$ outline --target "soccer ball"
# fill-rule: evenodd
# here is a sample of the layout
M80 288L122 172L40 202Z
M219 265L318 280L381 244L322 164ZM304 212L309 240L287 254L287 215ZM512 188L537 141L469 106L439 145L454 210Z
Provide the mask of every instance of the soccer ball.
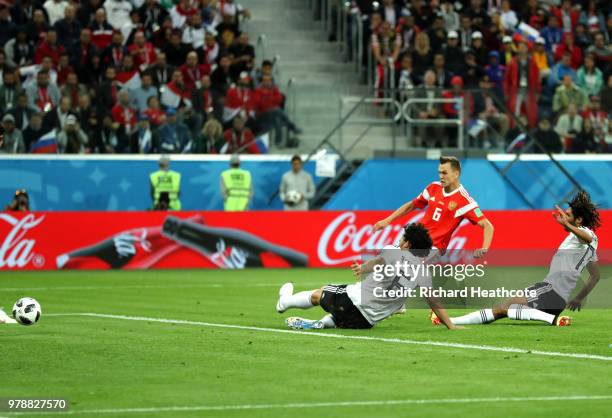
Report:
M301 198L301 194L297 191L295 190L291 190L287 192L286 196L286 200L290 203L291 203L295 204L299 202Z
M14 304L12 312L14 318L19 324L24 325L32 325L36 323L40 318L42 311L39 303L34 299L29 297L25 297L20 299Z

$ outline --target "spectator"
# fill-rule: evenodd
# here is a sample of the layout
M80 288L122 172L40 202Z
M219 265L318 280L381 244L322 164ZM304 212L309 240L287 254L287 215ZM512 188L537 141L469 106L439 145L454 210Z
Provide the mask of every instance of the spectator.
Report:
M33 64L34 53L35 51L34 43L27 38L27 33L24 26L20 26L17 30L15 38L11 39L5 44L4 49L6 56L6 62L8 66L15 67L28 66Z
M90 145L92 149L92 152L103 154L110 154L115 153L119 142L117 135L117 130L120 126L114 123L111 114L106 114L102 116L102 126L98 129L94 131L93 135L90 139Z
M227 92L224 105L223 116L223 123L226 125L231 122L234 117L242 112L242 115L247 123L254 115L254 102L253 91L251 87L251 79L247 72L242 72L238 83L235 87L231 87Z
M36 143L45 133L42 128L42 122L43 118L41 113L34 113L31 117L28 125L26 129L22 133L25 148L25 152L30 152L32 144Z
M55 84L50 82L49 72L45 70L40 70L36 76L36 83L28 85L25 89L26 92L30 101L30 105L37 108L42 112L46 112L54 108L59 103L60 97L60 93L58 88Z
M547 51L552 52L554 51L557 45L561 42L563 35L563 31L560 26L559 18L555 15L551 15L548 19L548 25L540 32L540 36L544 39L546 43L546 47Z
M119 30L123 27L130 22L130 13L133 7L129 1L125 0L104 0L104 7L106 11L108 22L115 30Z
M593 153L597 152L599 148L598 143L595 138L593 127L589 119L583 119L583 124L582 129L576 136L572 142L572 145L570 151L572 153Z
M101 58L102 62L107 66L111 66L117 68L121 67L123 64L123 59L127 54L127 50L123 44L123 36L120 31L113 31L110 44L102 51Z
M168 153L181 153L189 150L187 147L191 140L189 130L186 125L178 121L177 116L177 110L174 108L168 108L166 112L167 114L167 119L166 123L159 127L158 133L160 140L160 144L157 152Z
M74 112L80 127L84 131L88 138L92 138L95 132L99 127L99 118L97 110L94 106L91 105L91 100L89 94L85 93L80 95L77 100L78 106L77 110ZM91 143L87 147L92 148Z
M112 108L111 112L113 119L115 130L116 128L118 142L116 150L123 153L127 153L135 151L135 139L134 135L137 129L137 115L135 110L130 106L129 93L125 90L121 90L117 96L118 100L116 105Z
M150 96L147 101L147 107L143 113L147 116L150 123L153 128L156 128L165 123L166 119L166 114L160 106L160 102L157 96Z
M588 98L585 92L574 83L570 75L566 75L563 79L562 85L557 88L553 100L553 112L565 112L570 105L575 105L579 111L583 111L588 102Z
M168 12L164 8L160 6L156 0L145 0L138 10L140 14L140 19L145 31L146 38L150 39L156 28L162 26L164 19L168 16Z
M528 56L528 46L526 42L519 43L517 56L513 58L506 68L506 73L504 81L504 93L508 100L508 109L517 116L521 114L523 107L527 115L530 127L535 127L538 116L538 107L537 103L541 88L539 73L538 67L533 59Z
M226 170L221 173L220 188L224 203L224 211L246 211L253 196L253 188L251 174L249 171L240 168L240 159L238 154L233 154L230 159L230 169Z
M447 43L444 49L445 64L447 69L453 74L458 74L462 71L464 59L462 50L459 46L458 35L456 31L449 31L447 38Z
M140 15L137 9L132 9L129 13L129 19L121 28L121 32L123 36L124 42L127 46L133 43L136 32L143 30L143 26L140 22Z
M219 154L225 142L222 125L216 118L210 118L204 125L201 134L197 136L193 143L191 152L201 154Z
M156 53L155 49L151 43L146 41L144 32L140 30L134 34L134 42L128 46L128 52L132 55L135 64L140 71L145 71L156 62Z
M155 63L150 70L153 76L153 82L155 86L159 88L167 83L171 80L172 74L174 72L174 68L167 65L166 55L162 52L157 54Z
M560 116L555 127L555 132L562 138L564 146L562 147L566 150L572 149L573 140L582 129L583 119L577 112L577 108L574 104L570 104L567 108L566 112Z
M470 15L472 21L472 25L476 28L481 29L489 25L490 21L489 13L483 6L483 0L471 0L469 9L465 11Z
M506 68L500 64L499 55L499 51L490 51L489 54L489 64L485 68L485 74L488 78L488 82L492 84L492 90L494 94L501 98L503 94L503 84Z
M401 39L402 48L400 52L404 54L412 51L414 46L416 36L421 30L415 24L413 15L408 15L401 18L398 29L398 33ZM363 37L368 40L371 39L371 35L378 32L382 23L382 20L379 13L372 13L370 20L371 24L369 28L365 28L371 32L370 37Z
M408 98L413 96L415 87L420 84L418 76L415 72L412 65L412 57L410 54L406 54L402 57L400 70L398 73L396 87L399 91L402 103Z
M607 113L601 109L601 102L599 96L592 96L591 101L589 106L581 115L585 121L588 118L593 129L595 136L600 142L604 140L605 134L608 130L609 121Z
M460 21L458 13L454 9L453 2L450 0L443 0L441 5L441 9L440 13L444 20L445 28L448 32L452 31L456 31L459 29Z
M191 0L179 0L177 4L170 9L170 15L172 19L172 27L176 29L177 28L183 28L187 22L188 18L194 14L198 14L198 10L192 6Z
M18 26L22 27L28 23L28 22L33 20L33 15L36 10L44 10L42 6L41 2L36 2L32 0L17 0L12 3L11 14L11 18L12 22Z
M70 97L72 103L75 108L78 104L78 99L80 95L87 94L88 90L83 84L78 83L78 78L75 72L71 71L66 78L66 82L60 90L61 95Z
M464 91L463 90L464 87L462 78L459 76L454 76L451 81L451 90L444 91L442 95L442 99L453 99L457 100L462 99L461 102L445 103L442 106L443 111L447 119L460 119L462 115L460 114L461 104L463 107L463 118L464 124L470 118L473 112L473 104L471 96ZM456 142L455 138L458 138L457 129L458 128L452 127L447 128L448 136L451 139L448 145L454 147L458 145Z
M603 33L599 32L594 35L594 44L590 46L587 50L587 54L593 54L595 58L596 66L601 70L605 72L607 68L612 62L612 50L605 42L605 38Z
M425 146L432 149L440 141L443 145L446 141L443 134L443 128L437 125L429 126L420 125L418 129L420 142L415 145L420 146ZM435 79L435 73L430 70L425 73L423 85L416 90L416 97L420 99L437 99L441 98L441 94L440 90L436 88ZM441 105L430 101L417 107L419 119L437 119L441 117Z
M73 44L70 50L70 61L72 66L75 70L80 81L81 81L85 84L89 84L93 81L89 74L92 65L93 57L98 54L98 50L92 42L92 34L90 29L82 29L79 36L79 40Z
M473 30L471 18L468 14L463 14L461 17L461 27L458 32L461 47L464 52L470 49Z
M199 64L198 59L198 54L194 51L192 51L187 54L186 63L180 67L186 89L192 92L201 87L201 76L210 74L211 69L209 64Z
M602 108L605 112L609 113L612 112L612 73L607 78L607 82L606 86L602 90L600 96L601 96Z
M239 23L239 16L244 16L244 18L251 18L251 12L243 6L233 0L226 0L222 2L217 2L217 12L215 15L217 24L221 23L221 21L228 21L238 29Z
M134 64L134 60L131 55L125 55L123 58L122 64L115 78L120 88L129 90L133 90L138 89L142 85L140 75L137 69Z
M48 26L46 22L45 13L43 10L39 9L34 11L32 20L26 24L26 30L29 40L33 42L36 46L40 42L44 40L44 37L48 28ZM1 13L1 6L0 8L0 15Z
M216 40L216 32L210 29L206 31L204 39L204 44L200 53L201 55L200 59L203 63L211 65L211 67L216 64L219 54L220 49L218 44ZM262 65L263 68L263 62Z
M303 170L303 164L299 155L294 155L291 160L292 169L283 174L280 186L280 198L284 205L284 210L309 210L309 200L314 197L316 189L311 175ZM297 194L298 201L291 200L292 195Z
M507 67L515 55L517 51L512 39L510 36L504 36L502 39L502 53L501 57L502 57L501 63Z
M28 126L33 115L37 113L37 110L29 106L27 94L23 91L20 91L18 95L17 100L16 106L7 112L11 114L14 118L16 127L24 133ZM27 147L28 143L26 141L26 149L30 149Z
M392 28L389 22L382 22L380 30L376 33L372 34L371 47L372 52L376 65L376 79L375 84L377 91L377 97L381 97L385 94L383 90L385 85L385 74L388 68L394 67L401 49L401 39ZM426 37L428 35L422 34Z
M540 146L535 148L536 153L542 152L553 153L561 153L563 149L563 144L559 136L555 130L552 130L550 122L547 118L543 118L538 124L538 128L533 135L534 138Z
M582 24L577 24L574 34L575 41L579 48L581 48L584 52L592 43L592 38L590 34L586 30L585 26Z
M50 26L54 24L65 16L65 9L68 5L68 2L64 0L48 0L44 3L44 7L47 13L48 18Z
M166 155L162 155L158 162L159 170L150 174L150 185L151 195L153 202L153 210L181 210L180 194L181 188L181 174L175 171L170 170L170 158Z
M147 154L153 152L159 140L156 135L156 130L153 130L150 123L149 118L146 114L142 114L139 118L137 135L137 142L138 152L141 154Z
M570 54L570 64L569 64L572 69L577 70L581 66L583 58L581 48L575 44L574 40L574 36L570 33L565 33L563 37L563 42L555 48L555 56L554 54L555 61L559 61L563 56L566 52Z
M569 52L563 54L561 61L554 65L551 70L550 75L548 79L548 84L550 88L555 89L559 86L566 75L569 75L574 82L578 81L577 80L577 76L575 70L571 66L571 56Z
M161 104L167 108L171 108L178 109L182 107L188 108L192 108L191 97L191 91L187 89L184 83L182 73L180 70L175 70L172 74L172 80L162 88Z
M424 72L432 66L433 62L433 52L430 47L428 35L424 32L420 32L416 37L415 42L415 46L414 50L412 54L413 64L415 71L419 74L424 74Z
M490 148L497 145L496 136L500 139L505 137L508 131L509 121L508 116L499 109L493 96L495 95L494 84L486 74L480 82L480 90L475 93L473 99L474 114L482 121L486 124L483 133L484 137L482 143L485 148Z
M444 28L444 20L441 15L437 15L434 19L433 25L428 34L430 42L430 46L433 51L437 51L441 50L446 41L446 32Z
M43 128L45 132L50 132L48 131L54 130L58 133L63 129L65 124L68 117L71 113L71 101L70 97L63 96L60 100L58 107L46 113L43 118Z
M23 90L19 84L17 83L15 71L6 71L6 70L2 72L3 83L0 87L0 112L4 113L12 108L17 105L18 98L20 94Z
M234 58L232 65L237 72L245 71L250 72L253 70L255 54L255 50L253 46L249 44L249 38L247 32L242 32L235 43L230 47L229 52Z
M107 22L106 17L106 11L101 7L96 10L94 20L91 24L89 28L92 34L92 42L98 51L105 51L109 47L112 42L113 32L113 27Z
M179 67L185 63L186 57L190 51L189 47L181 43L181 31L175 28L170 35L170 40L169 44L164 47L163 50L166 55L167 61L169 64L175 67Z
M445 67L445 61L444 54L440 52L434 53L433 66L433 70L436 75L436 86L439 88L446 88L450 87L450 82L452 75Z
M193 109L204 117L204 119L207 119L209 115L217 115L215 110L218 106L216 94L211 89L211 80L209 75L202 75L200 82L200 87L193 92L192 99Z
M66 119L66 121L61 131L57 137L58 148L60 153L71 154L81 154L85 153L86 147L88 144L88 139L85 133L79 127L76 117L73 115L69 115Z
M118 81L116 79L116 71L114 67L110 66L111 67L106 68L105 74L105 78L104 82L100 85L96 94L100 110L105 109L105 110L113 108L117 101L119 89Z
M219 64L216 69L212 72L211 76L211 80L214 90L221 96L225 96L228 89L233 82L232 74L230 69L231 63L231 58L227 55L222 55L219 60Z
M483 42L483 36L480 31L476 31L472 33L472 37L471 50L475 54L476 62L479 66L484 67L487 63L488 59L488 55L487 51Z
M532 57L538 68L541 79L543 83L550 73L549 56L545 49L545 41L542 37L538 37L535 42L534 49L532 53Z
M262 83L254 92L254 106L258 125L263 132L273 129L275 133L274 137L276 145L282 147L287 146L289 142L285 136L282 128L285 128L296 135L302 132L289 118L282 108L283 97L279 89L274 85L271 76L267 75L263 77Z
M59 61L56 67L57 75L57 83L60 88L66 83L68 75L74 71L72 67L70 66L69 61L69 57L66 52L62 52L60 55Z
M148 102L149 98L154 96L157 97L158 93L157 88L153 85L153 81L152 77L150 73L143 73L141 77L141 86L130 91L131 100L131 104L134 109L140 114L146 110L148 106Z
M606 28L606 24L604 16L602 12L598 8L598 2L595 0L589 0L586 9L580 13L579 22L584 25L588 27L588 31L592 33L601 31L605 32Z
M233 120L232 127L224 132L224 136L225 144L220 153L230 154L235 153L246 152L252 154L259 154L260 152L255 142L253 134L250 129L245 127L245 121L242 116L238 115Z
M20 130L15 127L15 118L10 114L6 114L2 119L2 126L4 130L4 134L0 136L0 153L16 154L25 152L25 144Z
M57 38L60 45L70 46L78 36L81 30L81 25L76 18L76 10L74 6L69 4L65 7L64 12L63 19L58 20L54 25L54 27L57 33Z
M460 75L462 78L467 89L468 88L477 88L479 82L482 78L484 74L484 71L482 67L478 65L474 52L471 50L467 50L464 55L465 59L464 66Z
M206 30L202 23L202 17L200 13L194 13L188 17L188 24L185 28L182 35L182 42L186 45L195 50L203 48Z
M37 64L29 66L19 68L18 72L21 77L25 77L25 81L23 83L24 88L26 88L30 85L35 84L37 80L37 76L40 71L46 71L49 75L49 79L51 83L56 84L58 79L58 74L53 67L53 63L50 57L43 57L41 64ZM2 55L0 52L0 58Z
M55 29L49 29L45 36L45 41L40 43L36 49L34 58L34 62L39 65L44 57L50 57L53 63L53 64L57 65L59 63L60 55L65 51L64 46L57 43L57 34Z
M590 54L585 57L584 65L578 70L577 77L577 85L581 88L590 96L598 96L603 86L603 72L595 66L595 59L593 55Z
M96 11L102 7L102 0L84 0L80 2L80 6L77 10L77 18L81 24L83 28L89 27L95 19Z
M556 16L561 24L564 33L570 33L574 31L575 26L578 22L579 16L579 12L573 9L572 0L561 0L561 8L555 7L551 7L551 13Z

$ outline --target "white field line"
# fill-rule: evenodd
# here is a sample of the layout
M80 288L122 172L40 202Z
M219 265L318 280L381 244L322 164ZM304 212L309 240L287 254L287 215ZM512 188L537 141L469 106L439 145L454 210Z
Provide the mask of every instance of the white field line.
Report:
M593 396L587 395L579 396L562 396L512 397L470 398L432 399L411 399L389 400L355 401L299 403L274 404L249 404L225 405L178 406L110 409L72 410L67 411L15 412L8 412L10 416L29 415L66 415L89 414L119 414L142 413L184 412L205 411L255 410L270 409L299 409L333 407L356 407L379 406L416 405L455 404L486 403L521 402L573 401L585 401L612 400L612 395Z
M61 286L39 287L32 287L4 288L0 287L0 292L42 291L84 290L104 290L127 289L163 289L196 288L215 288L238 287L280 287L283 283L247 283L209 283L203 284L149 285L125 285L89 286ZM313 288L317 288L321 287L319 282L314 283L300 282L300 286L313 286Z
M351 340L373 341L400 344L432 346L473 350L526 354L554 357L588 359L593 360L612 361L612 356L595 355L583 353L572 353L554 352L535 350L530 350L512 347L505 347L434 341L423 341L394 338L389 338L355 335L345 335L333 333L329 333L325 331L301 331L271 328L215 323L157 318L94 313L64 313L60 314L48 314L45 316L83 316L101 318L151 322L221 328L299 335L305 335L313 337L332 338Z

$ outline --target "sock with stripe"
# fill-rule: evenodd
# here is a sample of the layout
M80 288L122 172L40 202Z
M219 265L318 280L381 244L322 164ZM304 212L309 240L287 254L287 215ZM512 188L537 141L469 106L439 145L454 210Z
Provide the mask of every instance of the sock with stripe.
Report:
M286 295L281 298L281 304L285 309L294 308L306 309L310 308L314 306L311 301L311 297L314 291L310 290L311 291L304 291L296 293L292 295Z
M452 323L455 325L463 325L486 324L495 321L493 314L492 309L483 309L481 310L472 312L468 314L458 317L454 318L450 318Z
M533 320L545 322L549 324L553 324L555 316L539 310L531 308L525 305L513 304L508 309L507 315L509 319L517 320L521 320L528 321Z

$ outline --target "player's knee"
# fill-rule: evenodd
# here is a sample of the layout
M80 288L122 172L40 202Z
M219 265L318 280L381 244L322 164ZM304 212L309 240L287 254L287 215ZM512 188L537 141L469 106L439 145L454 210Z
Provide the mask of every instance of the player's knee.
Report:
M316 306L320 304L321 295L322 295L323 290L321 287L321 289L314 290L311 296L311 303Z

